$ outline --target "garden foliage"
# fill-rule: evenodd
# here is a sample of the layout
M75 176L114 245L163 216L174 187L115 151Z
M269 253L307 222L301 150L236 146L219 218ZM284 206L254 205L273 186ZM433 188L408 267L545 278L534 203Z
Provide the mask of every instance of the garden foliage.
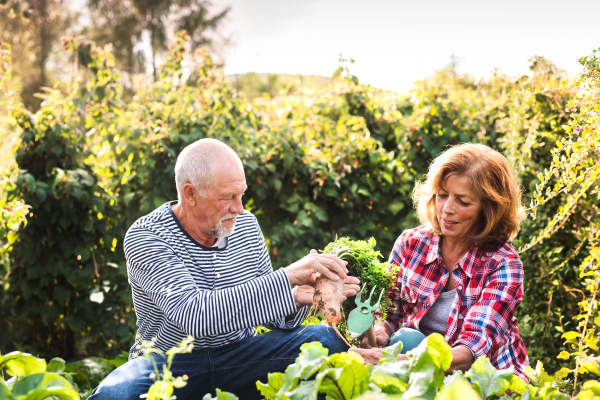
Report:
M520 250L525 269L525 298L518 310L519 326L533 365L540 359L549 370L557 372L564 339L577 345L561 356L571 359L568 370L576 369L572 356L592 356L584 350L596 350L597 314L596 304L598 244L596 183L598 170L598 61L595 55L581 59L585 73L574 83L543 58L533 58L529 73L515 78L497 74L479 81L446 68L416 85L407 96L364 86L342 65L331 86L290 96L250 101L237 94L207 54L186 52L186 35L181 33L173 45L155 82L141 81L134 99L124 101L122 79L108 47L100 48L80 37L72 37L62 43L73 56L79 72L71 80L45 92L41 110L33 115L14 102L11 113L21 138L15 149L16 165L7 171L2 192L0 230L10 232L2 239L1 346L3 353L17 348L45 356L115 355L131 346L136 329L122 248L124 233L136 219L176 196L173 167L178 153L187 145L206 136L227 142L243 159L248 185L244 206L258 217L275 268L282 267L341 236L357 239L376 237L379 251L387 256L400 232L418 224L412 208L411 195L415 180L423 177L431 160L448 146L464 142L482 142L500 150L509 158L522 184L529 215L513 245ZM0 77L8 76L8 51L4 45L0 52Z

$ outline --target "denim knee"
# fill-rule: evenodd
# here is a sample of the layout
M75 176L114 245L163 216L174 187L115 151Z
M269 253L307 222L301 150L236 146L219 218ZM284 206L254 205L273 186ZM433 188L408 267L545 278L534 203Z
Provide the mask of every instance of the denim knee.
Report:
M133 400L138 400L140 395L147 393L149 388L153 382L148 376L153 370L151 364L147 362L144 358L139 358L129 361L113 371L99 384L87 400L110 400L114 399Z
M306 343L315 341L320 342L323 346L329 350L329 355L347 351L349 348L332 327L322 324L318 325L311 325L301 334Z

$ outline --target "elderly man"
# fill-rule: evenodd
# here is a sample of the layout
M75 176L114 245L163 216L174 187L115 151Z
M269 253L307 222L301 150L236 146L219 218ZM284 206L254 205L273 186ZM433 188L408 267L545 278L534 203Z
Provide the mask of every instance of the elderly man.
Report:
M189 335L194 337L194 352L176 355L171 370L175 376L188 375L187 385L174 393L178 399L199 398L217 388L234 393L242 399L261 398L255 384L258 379L265 381L268 372L283 371L298 356L300 346L305 342L319 341L333 353L348 350L347 346L331 329L327 331L325 326L310 326L302 332L300 325L307 315L314 290L310 285L317 271L333 280L346 279L345 296L355 295L358 290L358 279L347 276L346 263L335 256L319 254L315 251L291 265L273 272L262 233L255 217L243 208L241 199L247 187L241 160L230 147L214 139L202 139L186 147L179 156L175 168L178 201L167 203L134 223L127 233L124 244L138 327L137 339L130 351L130 361L113 371L96 389L90 399L137 399L151 387L153 367L140 354L139 346L142 340L155 340L155 348L165 351L175 346ZM257 336L254 327L263 324L274 330ZM165 359L155 356L160 369Z

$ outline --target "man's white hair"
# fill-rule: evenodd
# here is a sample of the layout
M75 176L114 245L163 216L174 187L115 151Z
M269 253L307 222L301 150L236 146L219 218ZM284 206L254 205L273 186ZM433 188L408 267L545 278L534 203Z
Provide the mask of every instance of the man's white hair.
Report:
M190 183L193 185L201 196L205 196L208 189L216 186L217 182L219 169L228 163L233 164L237 164L243 171L243 165L238 155L227 145L215 139L209 138L205 138L192 143L182 150L177 159L175 167L175 177L178 196L180 204L183 197L183 188L185 184Z

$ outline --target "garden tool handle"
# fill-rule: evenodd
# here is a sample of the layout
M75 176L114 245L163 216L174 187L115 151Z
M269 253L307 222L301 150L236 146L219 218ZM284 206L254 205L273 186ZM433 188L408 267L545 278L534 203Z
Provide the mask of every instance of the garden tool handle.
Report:
M373 326L371 325L367 331L366 330L366 334L368 341L369 345L372 347L378 347L377 342L376 336L375 335Z

